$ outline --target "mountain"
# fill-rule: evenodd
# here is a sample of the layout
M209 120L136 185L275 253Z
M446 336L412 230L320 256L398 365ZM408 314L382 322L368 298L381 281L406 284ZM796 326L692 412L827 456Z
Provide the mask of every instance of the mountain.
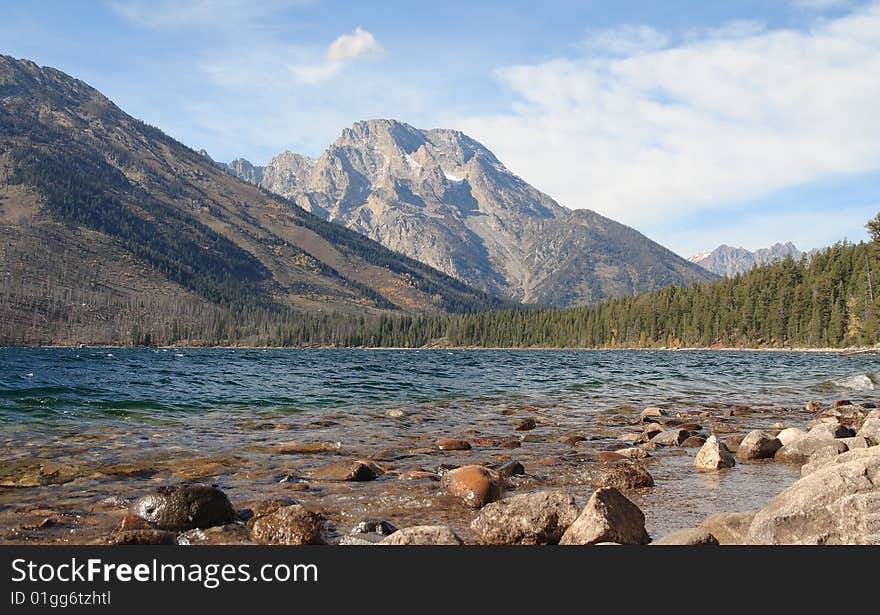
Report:
M633 294L667 286L714 279L712 275L633 230L589 210L569 210L509 171L487 148L459 131L442 129L420 130L395 120L372 120L355 123L315 160L286 151L261 169L240 160L227 166L231 173L284 197L316 215L363 234L392 249L445 272L474 287L518 301L565 306L587 304L607 297Z
M264 328L259 315L290 310L382 314L402 311L427 313L471 311L499 306L499 301L419 262L396 253L356 233L318 218L284 199L234 177L203 153L193 151L156 129L129 116L94 88L57 70L0 55L0 343L110 342L149 339L190 339L246 323L258 336Z
M752 251L739 247L733 247L726 245L722 245L710 252L694 255L688 260L717 275L730 277L747 272L756 266L783 261L790 256L796 261L806 254L797 249L791 242L774 244L768 248L764 248Z

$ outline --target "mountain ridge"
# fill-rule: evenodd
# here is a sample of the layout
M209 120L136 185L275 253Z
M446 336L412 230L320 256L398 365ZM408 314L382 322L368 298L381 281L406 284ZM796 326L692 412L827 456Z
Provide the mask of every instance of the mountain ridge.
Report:
M580 305L611 297L712 279L712 275L630 228L588 210L569 210L507 169L489 149L460 131L440 128L422 130L396 120L382 119L357 122L347 129L315 160L287 152L275 157L264 167L250 166L261 171L242 173L240 160L226 166L229 171L243 179L257 183L264 188L286 198L317 215L357 231L394 250L428 264L486 292L528 303Z
M0 286L0 343L57 343L84 330L89 342L128 341L128 326L144 331L167 330L174 321L193 334L243 317L257 323L256 311L282 309L378 314L386 312L458 312L496 307L504 303L410 258L397 254L358 234L314 216L286 200L235 178L205 155L188 148L157 129L129 116L93 87L56 69L0 55Z
M747 272L757 266L779 262L789 257L797 260L808 254L800 250L791 242L778 242L768 247L751 251L741 247L734 247L724 244L711 251L693 255L688 260L717 275L730 277Z

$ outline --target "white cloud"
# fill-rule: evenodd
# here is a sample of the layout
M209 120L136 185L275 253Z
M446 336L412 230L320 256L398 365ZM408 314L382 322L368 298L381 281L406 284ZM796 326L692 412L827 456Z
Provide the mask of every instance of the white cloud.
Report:
M340 73L347 66L356 62L379 59L384 53L384 49L371 33L358 26L352 33L340 35L324 50L280 43L254 44L221 57L214 57L200 64L200 68L217 84L229 87L257 87L283 90L289 87L289 77L302 84L317 85Z
M342 63L361 58L374 57L379 57L384 53L384 49L378 42L372 33L358 26L352 33L340 35L328 47L325 54L327 61Z
M654 227L676 216L733 207L784 188L880 170L880 78L880 4L834 20L822 20L805 31L734 28L736 36L723 29L650 51L637 49L624 57L585 56L502 68L495 75L517 98L508 112L455 120L458 127L490 146L510 168L569 207L589 207L638 228Z
M666 35L647 25L627 25L596 32L588 36L582 47L588 54L603 55L631 55L637 53L659 49L664 47L669 43Z

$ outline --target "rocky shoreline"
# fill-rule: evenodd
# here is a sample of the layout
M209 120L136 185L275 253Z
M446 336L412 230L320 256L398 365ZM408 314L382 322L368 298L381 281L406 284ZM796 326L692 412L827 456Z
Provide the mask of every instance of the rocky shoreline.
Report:
M658 407L607 417L601 437L575 433L557 434L553 448L561 448L560 460L588 467L589 496L581 506L570 488L570 476L559 480L532 472L564 463L554 458L532 460L524 454L532 442L547 443L547 435L534 437L547 423L541 415L510 420L507 437L444 437L414 449L349 457L338 443L320 441L274 444L271 455L310 458L318 463L279 480L287 494L233 501L222 488L197 480L162 484L130 502L121 497L107 498L91 508L92 521L73 523L52 511L49 500L41 506L3 507L29 519L6 531L5 540L20 543L56 542L66 525L91 525L90 533L71 529L62 542L105 544L338 544L342 545L493 544L545 545L636 544L677 545L754 544L880 544L880 411L872 404L839 400L825 407L811 401L798 411L733 406L720 413L710 410L674 411ZM791 484L779 484L778 494L758 510L736 511L737 493L730 493L731 511L711 514L699 524L651 537L639 502L652 498L673 515L680 504L666 479L656 484L652 464L664 459L677 459L676 472L708 481L723 480L747 469L768 473L777 463L800 471L800 477ZM76 472L64 464L46 460L21 459L0 463L0 496L33 488L46 489L76 480ZM393 499L408 491L425 495L418 522L406 525L384 518L356 518L363 498L392 500L385 509L394 508ZM223 475L227 468L221 463L210 463L189 474L194 478ZM342 494L333 508L322 499L322 489ZM135 464L114 470L119 475L137 476L142 469ZM798 427L775 419L782 414L805 418ZM602 447L585 451L578 447L598 440ZM439 455L444 461L431 467L425 462Z

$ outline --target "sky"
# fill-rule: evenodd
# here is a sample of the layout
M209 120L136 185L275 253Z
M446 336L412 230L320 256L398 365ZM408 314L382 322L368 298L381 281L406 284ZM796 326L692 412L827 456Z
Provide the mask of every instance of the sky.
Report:
M96 87L126 111L220 161L244 157L261 165L285 149L316 157L354 121L381 117L399 119L420 128L458 128L484 144L512 171L568 208L589 208L635 228L686 257L724 243L754 249L787 240L805 249L865 238L864 222L880 211L880 0L741 0L487 1L176 0L0 1L0 53L56 67Z

